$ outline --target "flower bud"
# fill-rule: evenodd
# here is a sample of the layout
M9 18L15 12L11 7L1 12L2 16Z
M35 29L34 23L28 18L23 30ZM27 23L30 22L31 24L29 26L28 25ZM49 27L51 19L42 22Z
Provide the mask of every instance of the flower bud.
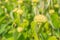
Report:
M52 9L50 9L49 12L49 14L53 14L55 11Z
M18 27L17 30L18 32L22 32L23 30L23 28L22 27Z
M59 5L57 4L54 5L55 8L59 8Z
M6 8L4 7L6 6L1 6L2 9Z

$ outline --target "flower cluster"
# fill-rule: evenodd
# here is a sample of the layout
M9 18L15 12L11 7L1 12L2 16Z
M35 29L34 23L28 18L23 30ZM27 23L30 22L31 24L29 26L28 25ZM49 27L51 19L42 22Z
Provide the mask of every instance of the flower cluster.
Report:
M47 21L47 17L43 15L37 15L34 17L34 21L35 21L39 23L43 23Z

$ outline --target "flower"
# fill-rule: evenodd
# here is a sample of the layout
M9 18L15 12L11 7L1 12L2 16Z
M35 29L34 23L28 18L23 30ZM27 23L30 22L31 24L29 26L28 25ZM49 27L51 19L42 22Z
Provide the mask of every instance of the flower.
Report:
M21 15L23 14L23 10L22 9L18 9L17 12L18 13Z
M33 0L31 1L37 3L39 1L37 0Z
M16 12L18 9L19 8L16 8L12 10L14 11L12 12Z
M56 36L52 36L47 39L49 40L57 40Z
M23 2L23 0L18 0L18 2L17 0L18 4L22 4Z
M6 13L6 16L9 17L9 15L10 14Z
M34 17L34 21L39 23L43 22L43 23L47 21L47 20L46 16L42 15L37 15Z
M0 5L2 3L0 0Z
M50 9L49 12L49 14L53 14L55 12L54 9Z
M57 4L54 5L55 8L59 8L59 5Z
M18 27L17 30L17 32L22 32L23 30L23 28L22 27Z
M6 6L1 6L2 9L6 8L4 7Z
M5 2L8 2L10 0L5 0Z

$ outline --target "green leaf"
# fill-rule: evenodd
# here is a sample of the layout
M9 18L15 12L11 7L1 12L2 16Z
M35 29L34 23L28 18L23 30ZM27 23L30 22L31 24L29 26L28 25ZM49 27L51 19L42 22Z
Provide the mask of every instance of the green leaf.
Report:
M51 19L53 24L55 28L59 28L60 26L60 20L58 19L59 17L56 13L52 15L51 14Z

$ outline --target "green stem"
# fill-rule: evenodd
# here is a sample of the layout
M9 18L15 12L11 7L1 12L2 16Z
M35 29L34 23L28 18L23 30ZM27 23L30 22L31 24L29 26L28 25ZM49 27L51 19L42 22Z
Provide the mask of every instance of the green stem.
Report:
M38 36L35 29L36 23L32 22L31 28L32 28L33 35L35 40L39 40L38 37Z
M6 17L5 15L4 17L0 19L0 24Z

